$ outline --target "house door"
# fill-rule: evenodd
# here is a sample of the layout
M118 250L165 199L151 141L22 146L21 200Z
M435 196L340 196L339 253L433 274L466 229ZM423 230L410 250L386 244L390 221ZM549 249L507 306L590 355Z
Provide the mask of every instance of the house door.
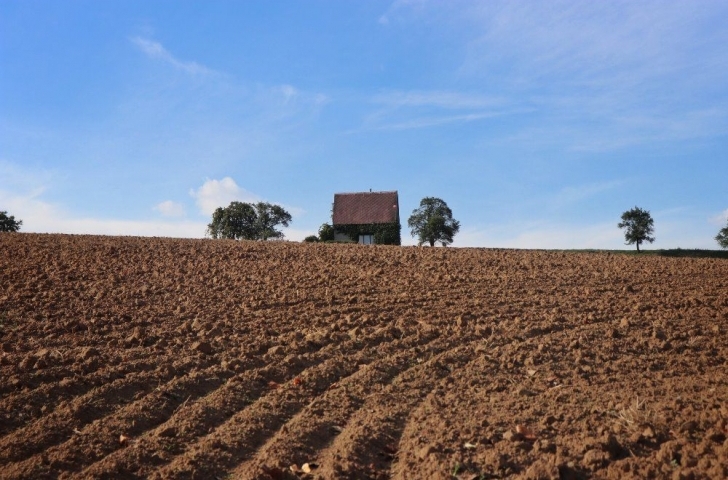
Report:
M373 235L359 235L359 244L369 245L374 244L374 240Z

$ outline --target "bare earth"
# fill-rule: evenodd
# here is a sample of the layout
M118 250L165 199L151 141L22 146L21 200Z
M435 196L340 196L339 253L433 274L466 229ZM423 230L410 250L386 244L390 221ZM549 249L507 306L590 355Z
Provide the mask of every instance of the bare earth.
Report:
M728 471L728 260L481 249L448 249L24 234L0 234L0 478L418 478L726 478Z

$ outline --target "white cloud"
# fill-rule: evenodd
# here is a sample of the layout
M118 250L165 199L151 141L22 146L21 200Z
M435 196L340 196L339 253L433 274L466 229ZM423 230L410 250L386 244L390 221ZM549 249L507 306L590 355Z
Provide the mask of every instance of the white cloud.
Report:
M0 190L0 204L19 220L23 221L21 232L110 235L157 236L185 238L201 238L205 235L206 226L205 222L177 221L104 219L84 217L77 217L60 206L46 201L41 198L42 190L36 189L25 193L9 192L5 190Z
M155 206L153 210L157 211L164 216L171 217L180 217L185 216L185 211L183 206L179 203L174 202L170 200L168 200L160 203Z
M206 180L201 187L196 190L190 190L190 195L195 199L201 213L205 215L210 215L219 207L227 207L231 201L252 202L262 201L260 197L238 186L232 178L226 177L220 180L210 179Z
M151 40L139 37L134 37L131 40L138 48L150 58L162 60L175 67L193 75L200 74L210 74L217 72L193 61L181 61L174 57L161 43Z

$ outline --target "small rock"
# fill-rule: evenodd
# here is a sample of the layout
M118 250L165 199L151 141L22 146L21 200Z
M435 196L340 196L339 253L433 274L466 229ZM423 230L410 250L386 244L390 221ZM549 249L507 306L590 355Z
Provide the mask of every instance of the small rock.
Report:
M623 328L627 328L630 326L630 322L628 318L625 317L621 319L620 323L620 327Z
M520 437L519 435L511 430L507 430L502 436L503 439L507 441L515 441L519 439Z
M206 354L211 354L213 351L211 344L209 342L199 341L192 344L192 349L199 352Z

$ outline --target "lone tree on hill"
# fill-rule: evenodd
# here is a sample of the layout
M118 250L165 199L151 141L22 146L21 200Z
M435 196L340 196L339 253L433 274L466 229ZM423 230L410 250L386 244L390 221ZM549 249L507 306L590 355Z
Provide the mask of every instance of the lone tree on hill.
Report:
M22 224L22 220L18 220L16 221L14 216L8 216L6 211L0 211L0 232L17 232Z
M419 246L427 242L433 248L436 242L440 242L442 246L446 246L453 242L453 236L459 231L460 223L452 217L452 211L442 199L431 197L426 197L421 200L419 208L415 209L408 220L408 224L411 229L412 236L417 236Z
M649 212L637 207L623 213L621 217L622 221L617 226L625 229L625 239L627 245L636 244L637 252L640 253L640 244L646 241L650 243L654 242L655 238L651 236L654 232L654 222Z
M279 224L287 228L292 220L291 215L282 207L263 202L252 204L234 201L227 207L218 207L212 215L212 221L207 228L207 233L211 238L257 240L266 240L270 238L283 238L284 234L276 228Z
M718 243L720 247L724 249L728 249L728 224L723 228L721 229L715 239Z

